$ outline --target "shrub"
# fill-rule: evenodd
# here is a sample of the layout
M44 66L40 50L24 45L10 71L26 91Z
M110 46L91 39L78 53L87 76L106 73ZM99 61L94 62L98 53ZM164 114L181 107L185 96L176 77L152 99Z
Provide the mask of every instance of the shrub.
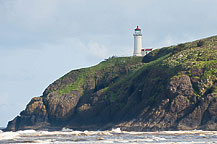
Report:
M197 47L200 47L204 45L204 42L200 40L201 41L197 42Z
M183 43L179 44L178 43L177 48L184 48L185 46L185 44L181 44Z

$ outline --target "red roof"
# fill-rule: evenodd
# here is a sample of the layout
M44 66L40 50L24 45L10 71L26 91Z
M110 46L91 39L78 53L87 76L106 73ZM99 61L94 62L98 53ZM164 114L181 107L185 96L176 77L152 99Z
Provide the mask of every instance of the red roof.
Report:
M145 49L145 51L152 51L152 49Z
M134 30L141 30L137 25L137 28Z

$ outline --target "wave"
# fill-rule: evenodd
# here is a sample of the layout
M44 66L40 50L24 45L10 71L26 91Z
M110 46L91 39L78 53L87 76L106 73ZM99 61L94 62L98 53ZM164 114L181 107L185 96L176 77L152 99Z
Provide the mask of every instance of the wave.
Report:
M0 143L10 143L11 140L14 143L41 143L94 143L98 144L105 143L157 143L169 143L176 142L179 144L195 142L206 143L207 137L211 141L217 141L217 131L197 131L199 130L191 131L168 131L148 132L122 131L119 127L111 130L103 131L87 131L89 130L82 131L78 131L67 128L64 128L60 131L44 131L26 130L14 132L4 132L0 130Z
M15 132L2 132L1 130L0 135L0 140L13 139L19 137L19 133Z
M112 129L111 131L117 133L121 133L122 132L120 128L114 128L116 129Z

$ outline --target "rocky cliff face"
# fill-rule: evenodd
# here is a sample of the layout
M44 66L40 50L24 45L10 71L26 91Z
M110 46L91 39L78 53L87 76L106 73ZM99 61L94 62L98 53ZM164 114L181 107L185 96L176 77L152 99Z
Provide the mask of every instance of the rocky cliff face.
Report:
M75 129L107 129L113 127L120 127L125 130L135 130L139 131L154 130L175 130L179 129L186 130L194 129L217 130L217 37L210 37L210 38L155 50L143 58L138 57L111 58L93 67L82 69L72 71L56 81L45 90L42 96L33 98L24 110L13 120L9 122L6 130L10 130L14 131L22 129L60 129L63 127L67 127Z

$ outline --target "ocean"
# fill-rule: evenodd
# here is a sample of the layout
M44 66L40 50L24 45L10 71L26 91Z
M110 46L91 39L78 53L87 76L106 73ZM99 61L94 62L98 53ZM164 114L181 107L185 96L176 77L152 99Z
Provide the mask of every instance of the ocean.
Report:
M203 131L199 130L187 131L169 131L147 132L135 132L121 131L120 128L109 130L111 131L76 131L69 129L65 128L60 131L51 131L53 132L46 131L42 131L28 130L13 132L6 132L0 131L0 144L22 144L26 143L41 144L112 144L157 144L161 143L170 144L212 144L217 143L217 131Z

